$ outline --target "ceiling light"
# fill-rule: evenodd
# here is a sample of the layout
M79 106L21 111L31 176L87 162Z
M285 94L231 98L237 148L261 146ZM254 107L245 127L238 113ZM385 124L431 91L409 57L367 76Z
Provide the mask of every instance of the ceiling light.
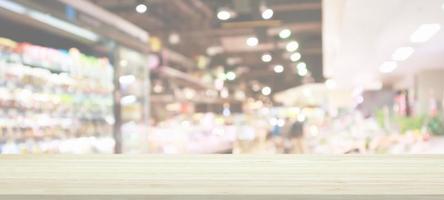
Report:
M269 54L263 54L261 58L262 61L267 63L272 61L272 56Z
M424 24L420 26L419 26L417 30L411 35L410 40L411 42L416 43L420 43L425 42L432 38L440 29L441 26L438 24Z
M286 39L290 37L292 33L291 32L289 29L284 29L279 32L279 37L282 39Z
M250 37L246 40L246 44L251 47L257 46L259 42L257 37Z
M7 9L14 12L22 14L26 13L28 9L19 4L18 4L14 2L3 0L1 1L0 2L0 7Z
M286 46L286 50L290 52L292 52L296 51L299 47L299 43L296 41L293 41L289 42Z
M284 67L281 65L275 65L273 69L275 73L282 73L284 71Z
M229 71L228 73L227 71L226 78L226 79L232 81L236 79L236 75L233 71Z
M337 84L335 80L331 79L329 79L325 81L325 84L328 89L332 89L336 88Z
M392 56L392 59L396 61L403 61L407 59L413 54L414 50L412 47L401 47L396 50L395 51Z
M297 70L306 69L308 69L306 67L306 63L304 62L299 62L297 65Z
M231 12L229 10L225 9L221 9L217 14L217 18L223 21L227 20L231 18Z
M176 33L171 33L168 38L169 43L174 45L179 43L180 41L180 35Z
M388 61L390 62L385 62L381 65L379 69L381 73L390 73L394 71L397 67L397 63L393 61Z
M270 95L271 93L271 88L267 86L265 87L263 87L261 91L262 94L266 96Z
M307 66L306 68L306 63L302 62L301 62L297 64L297 72L299 76L306 76L308 73Z
M298 70L298 75L301 76L306 76L308 74L308 70L306 69L300 69L302 70Z
M290 59L292 62L296 62L300 60L301 58L301 54L298 52L294 52L296 53L291 54Z
M266 20L270 19L272 18L274 14L273 10L268 8L269 9L265 9L262 13L262 18Z
M136 11L141 14L145 13L146 12L148 8L145 4L141 3L142 4L138 4L136 7Z

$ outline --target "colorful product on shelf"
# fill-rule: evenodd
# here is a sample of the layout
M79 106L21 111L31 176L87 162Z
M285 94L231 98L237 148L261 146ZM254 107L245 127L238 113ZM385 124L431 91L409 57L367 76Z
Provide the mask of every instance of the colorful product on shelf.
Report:
M5 39L0 39L0 62L0 153L66 153L95 152L112 153L113 146L112 137L112 129L114 121L113 112L113 69L108 60L96 58L84 55L74 48L69 51L57 50L25 43L18 44Z

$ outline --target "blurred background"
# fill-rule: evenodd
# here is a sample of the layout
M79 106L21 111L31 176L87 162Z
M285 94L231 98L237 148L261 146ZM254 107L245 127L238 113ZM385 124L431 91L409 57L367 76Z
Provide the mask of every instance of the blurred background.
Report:
M444 154L444 33L442 29L444 18L444 0L335 0L66 0L0 0L0 154L52 154L57 153L80 154L92 153L159 154L279 154L284 153L307 154Z

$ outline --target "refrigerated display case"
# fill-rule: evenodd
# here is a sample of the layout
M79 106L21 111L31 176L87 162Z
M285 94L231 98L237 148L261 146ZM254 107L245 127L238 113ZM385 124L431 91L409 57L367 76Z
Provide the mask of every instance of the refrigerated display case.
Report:
M123 153L142 153L147 152L147 139L149 119L149 99L150 93L149 66L150 56L128 48L122 47L118 47L116 51L116 63L120 64L117 71L118 85L118 90L119 98L115 101L119 101L118 116L120 127L116 127L122 136L116 138L121 139L121 147L120 151Z
M84 153L89 152L112 153L114 144L112 137L112 126L114 122L112 92L114 88L113 83L113 68L108 59L88 56L75 49L61 50L25 43L17 43L2 37L0 45L0 153Z

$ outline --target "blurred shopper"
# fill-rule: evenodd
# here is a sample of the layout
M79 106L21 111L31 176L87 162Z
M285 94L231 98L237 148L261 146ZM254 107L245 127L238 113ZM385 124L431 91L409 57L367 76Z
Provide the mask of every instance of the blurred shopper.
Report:
M304 145L303 141L304 135L304 123L296 119L294 120L288 120L284 129L284 135L286 142L289 145L286 145L286 152L289 153L296 154L300 154L304 153Z

